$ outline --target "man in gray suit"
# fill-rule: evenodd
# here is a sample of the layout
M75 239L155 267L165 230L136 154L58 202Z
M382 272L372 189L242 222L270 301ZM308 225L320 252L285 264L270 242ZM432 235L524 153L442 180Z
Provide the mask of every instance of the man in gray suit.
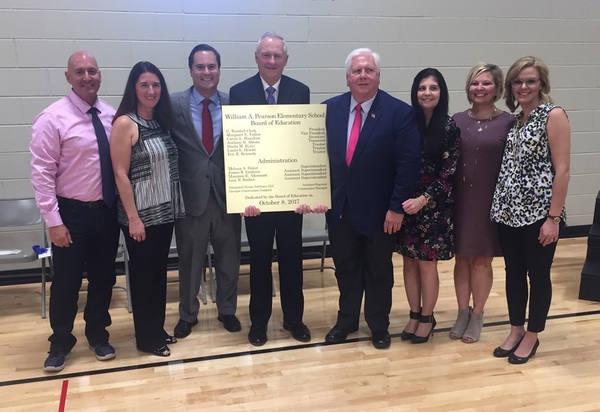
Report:
M240 241L241 219L240 214L226 214L225 182L221 106L229 103L229 96L217 90L220 77L221 58L217 50L207 44L198 44L190 53L188 63L193 86L184 91L172 94L171 98L175 119L172 137L179 149L179 170L187 217L176 221L175 231L179 263L179 321L174 330L175 337L183 338L189 335L193 326L198 323L199 302L197 297L206 262L206 252L209 240L214 250L217 285L217 297L218 319L229 332L241 331L241 325L235 314L237 306L237 287L240 263Z

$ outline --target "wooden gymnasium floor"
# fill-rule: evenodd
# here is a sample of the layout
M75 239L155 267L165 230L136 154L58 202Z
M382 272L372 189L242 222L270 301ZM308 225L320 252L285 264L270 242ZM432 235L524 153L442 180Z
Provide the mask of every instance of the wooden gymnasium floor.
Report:
M525 365L509 365L506 360L492 357L491 352L508 334L502 258L494 261L494 286L486 308L484 329L481 340L473 345L450 340L448 334L456 313L452 276L453 262L440 263L440 295L435 314L438 322L433 341L419 346L400 341L399 335L405 323L408 310L403 288L401 258L395 255L396 281L391 322L392 344L390 350L376 350L371 346L368 329L362 319L359 332L351 335L348 342L335 345L324 344L323 338L336 319L338 293L333 270L318 271L319 260L305 261L305 321L312 331L313 341L305 345L294 340L283 329L278 295L274 302L274 313L269 326L268 343L259 349L248 344L248 275L240 278L238 315L242 323L243 332L231 334L225 331L217 320L216 305L201 306L199 322L189 337L172 346L172 357L165 359L139 353L135 348L131 315L127 312L125 292L115 289L112 307L111 343L117 348L117 358L106 362L96 361L85 340L81 312L76 321L75 332L79 340L64 370L57 374L46 374L41 370L48 346L49 322L39 317L39 296L23 293L37 290L37 284L0 287L0 409L8 411L57 411L63 393L68 411L360 411L600 411L600 304L577 299L580 276L586 250L586 238L560 240L553 268L554 296L546 331L542 335L538 355ZM178 319L176 273L169 273L167 326L171 331ZM83 292L79 303L82 308L86 296Z

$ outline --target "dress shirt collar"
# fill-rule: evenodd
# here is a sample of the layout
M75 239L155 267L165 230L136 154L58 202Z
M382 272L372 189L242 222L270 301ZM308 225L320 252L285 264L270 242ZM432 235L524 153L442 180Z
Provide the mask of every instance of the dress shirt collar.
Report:
M269 87L273 87L275 90L275 96L277 97L279 91L279 87L281 80L281 78L275 83L273 85L269 85L261 76L261 83L262 81L263 90L266 94L266 89Z
M192 88L191 102L196 105L200 105L201 103L205 98L193 87ZM214 91L216 92L211 96L209 98L214 105L218 105L220 101L218 95L218 91Z
M84 100L80 97L72 90L71 90L67 96L74 106L83 113L87 113L92 106L91 106ZM93 106L97 108L100 113L102 113L101 107L98 107L98 98L96 98L96 100Z
M369 113L370 110L376 96L377 96L377 92L372 98L362 103L361 104L361 108L363 113ZM350 106L350 110L351 114L353 112L356 105L359 104L351 94L350 97L351 97Z

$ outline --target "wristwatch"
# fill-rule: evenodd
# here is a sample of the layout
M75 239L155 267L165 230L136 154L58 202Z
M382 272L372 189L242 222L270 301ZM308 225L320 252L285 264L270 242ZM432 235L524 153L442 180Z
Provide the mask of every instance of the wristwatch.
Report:
M547 218L552 220L554 224L559 225L561 221L561 217L559 216L553 216L549 214L548 213Z
M429 203L431 199L431 195L426 192L425 192L421 195L423 195L427 203Z

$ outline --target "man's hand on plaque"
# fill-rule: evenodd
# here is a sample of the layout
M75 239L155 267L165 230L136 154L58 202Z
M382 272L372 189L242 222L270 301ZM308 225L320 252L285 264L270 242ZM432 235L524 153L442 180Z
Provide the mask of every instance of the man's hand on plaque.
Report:
M325 213L330 209L325 205L318 205L313 208L312 207L312 212L315 213Z
M301 204L303 205L299 205L295 210L295 213L300 214L307 214L312 212L312 210L309 205L305 204Z
M245 210L241 215L245 217L254 217L260 215L261 212L260 209L254 206L247 206L245 209Z

